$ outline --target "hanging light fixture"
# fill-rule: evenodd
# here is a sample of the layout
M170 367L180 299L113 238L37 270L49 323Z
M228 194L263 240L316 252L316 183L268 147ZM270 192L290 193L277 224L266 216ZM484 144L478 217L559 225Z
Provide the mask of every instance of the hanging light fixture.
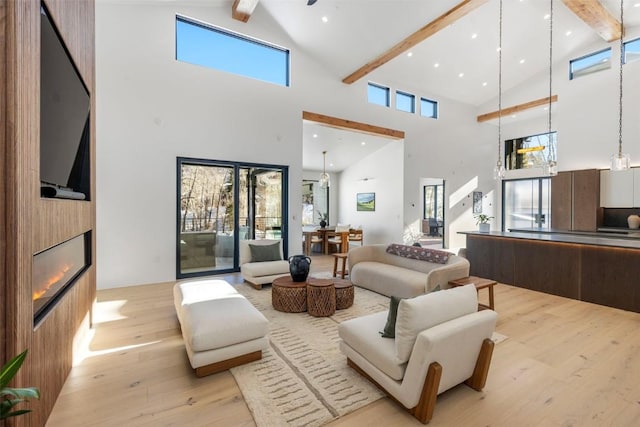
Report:
M503 2L500 0L499 7L499 45L498 49L499 57L498 90L498 136L497 157L497 161L494 170L494 179L498 180L503 178L505 174L505 169L501 157L501 128L502 106L502 38L503 16Z
M319 182L320 187L324 189L330 187L330 177L328 173L326 171L326 156L327 150L323 151L323 173L320 175Z
M611 171L620 171L630 169L630 154L622 152L622 128L623 106L623 74L624 52L624 45L623 41L624 31L624 0L621 0L620 5L620 50L619 73L619 122L618 145L618 151L611 156Z
M554 156L555 151L553 148L554 146L552 130L552 76L553 54L553 0L550 0L549 29L549 83L548 118L548 133L549 157L544 165L545 173L546 175L553 176L557 175L557 163Z

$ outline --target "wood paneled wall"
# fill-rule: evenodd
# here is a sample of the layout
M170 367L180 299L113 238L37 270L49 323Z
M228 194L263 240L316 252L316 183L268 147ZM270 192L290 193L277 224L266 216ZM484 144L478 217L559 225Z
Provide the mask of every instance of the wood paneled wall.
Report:
M92 235L92 265L38 326L34 330L33 321L31 283L33 254L75 236L95 228L95 105L94 0L44 0L72 56L91 95L92 112L91 117L91 201L53 200L40 198L39 180L40 58L40 0L0 0L0 26L4 59L0 69L3 107L0 119L2 126L3 169L0 178L4 200L0 223L4 232L0 239L0 249L2 257L0 295L4 303L0 308L0 314L5 321L0 328L3 340L0 354L4 360L28 348L29 355L16 380L16 386L38 386L42 394L41 401L33 401L28 405L32 413L14 420L15 425L43 426L71 368L73 340L82 322L90 313L96 291L95 266L95 231Z

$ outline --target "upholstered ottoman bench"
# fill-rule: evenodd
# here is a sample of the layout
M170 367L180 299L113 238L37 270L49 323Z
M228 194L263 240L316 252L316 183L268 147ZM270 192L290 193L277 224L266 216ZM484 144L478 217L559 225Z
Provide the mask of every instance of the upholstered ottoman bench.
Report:
M179 282L174 287L174 302L182 333L187 354L191 365L198 377L204 376L223 371L235 366L261 359L263 349L268 348L268 320L243 296L224 280L196 280Z

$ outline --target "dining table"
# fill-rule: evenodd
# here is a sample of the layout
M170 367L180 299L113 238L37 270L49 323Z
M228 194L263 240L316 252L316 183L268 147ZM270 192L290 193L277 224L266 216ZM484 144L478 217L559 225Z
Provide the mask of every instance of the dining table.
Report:
M322 239L322 254L330 254L330 249L329 238L336 236L340 236L340 250L344 252L345 248L348 252L349 238L349 231L336 231L334 227L324 227L326 228L321 228L311 231L303 231L304 241L304 255L311 255L312 239L315 235Z

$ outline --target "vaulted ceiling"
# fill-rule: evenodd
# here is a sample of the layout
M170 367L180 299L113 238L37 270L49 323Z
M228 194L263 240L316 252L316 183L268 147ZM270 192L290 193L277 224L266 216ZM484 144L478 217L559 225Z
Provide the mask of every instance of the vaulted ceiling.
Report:
M249 27L267 14L288 34L297 48L321 64L341 82L370 63L378 66L364 76L355 75L355 80L373 81L398 89L437 99L444 97L475 106L481 106L496 98L498 91L498 66L499 0L318 0L310 7L305 0L134 0L145 2L176 2L226 8ZM550 0L503 0L503 61L502 84L503 92L544 74L549 66L549 26ZM553 67L568 67L568 60L593 52L594 46L607 47L610 39L615 39L620 13L620 0L553 0ZM640 0L625 0L624 7L626 33L640 35ZM304 168L321 168L321 159L310 164L305 159ZM305 124L305 135L319 133ZM395 46L397 50L388 61L384 58ZM344 135L339 139L352 138L361 142L361 137ZM421 32L429 36L420 38Z

